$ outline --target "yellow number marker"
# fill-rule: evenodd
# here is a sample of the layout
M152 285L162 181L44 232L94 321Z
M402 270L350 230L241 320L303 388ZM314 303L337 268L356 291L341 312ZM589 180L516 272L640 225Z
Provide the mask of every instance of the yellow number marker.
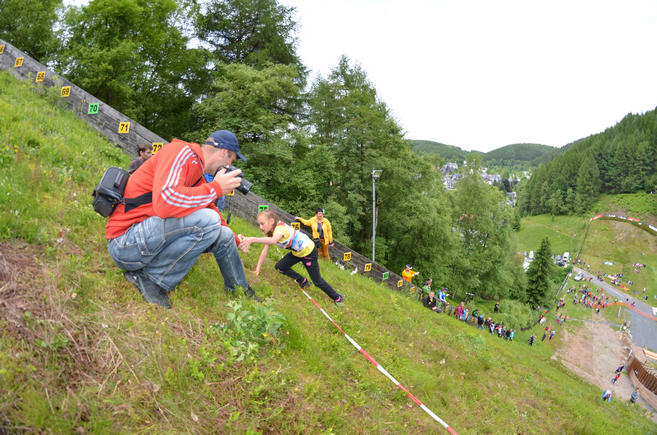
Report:
M403 285L403 280L399 280L397 283L397 287L402 287Z
M226 196L234 196L235 192L234 194L234 191L230 191L232 192L226 194Z
M153 143L152 146L152 154L155 154L162 148L163 144L164 143Z
M126 134L129 133L130 126L130 122L120 122L118 133L122 134Z
M300 230L300 223L298 222L292 222L291 225L294 229L299 230Z
M24 59L24 57L17 57L13 66L14 67L21 67L23 63Z
M343 257L343 261L350 261L351 259L351 252L347 252L345 253L344 253Z
M0 54L3 54L5 48L5 44L1 44L3 45L0 45Z
M70 86L66 86L61 88L61 97L69 97L70 95L71 88Z
M414 294L416 289L415 285L414 287L413 285L410 290L411 294Z
M368 263L364 265L364 272L368 272L371 271L372 267L372 263Z
M35 81L38 82L43 82L45 78L46 72L47 71L39 71L41 72L37 72L36 79Z

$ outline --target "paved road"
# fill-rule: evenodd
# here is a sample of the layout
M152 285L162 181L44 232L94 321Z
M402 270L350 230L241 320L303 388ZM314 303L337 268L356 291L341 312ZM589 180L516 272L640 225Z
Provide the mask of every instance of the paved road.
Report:
M657 351L657 321L639 314L630 309L626 309L631 323L630 327L633 342L639 346L645 346L654 351ZM616 297L621 301L626 301L628 298L630 303L635 300L635 308L651 316L655 316L651 307L638 299L620 290L618 290L606 282L600 281L593 275L574 266L573 273L582 272L587 280L589 277L593 277L591 283L603 288L609 295Z

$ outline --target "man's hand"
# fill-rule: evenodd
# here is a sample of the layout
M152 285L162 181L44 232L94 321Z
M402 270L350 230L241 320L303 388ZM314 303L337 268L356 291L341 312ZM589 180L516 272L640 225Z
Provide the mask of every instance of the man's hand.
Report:
M218 182L222 190L222 194L230 192L234 190L239 186L241 182L241 178L239 176L242 172L240 169L234 170L230 172L226 173L226 169L222 167L217 173L213 179Z
M252 238L250 237L243 237L240 242L239 247L239 249L243 251L244 252L249 252L249 248L252 243Z

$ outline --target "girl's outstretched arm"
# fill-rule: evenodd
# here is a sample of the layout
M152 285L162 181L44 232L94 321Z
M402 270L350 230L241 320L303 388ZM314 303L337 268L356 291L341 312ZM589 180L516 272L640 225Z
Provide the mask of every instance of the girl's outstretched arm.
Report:
M270 237L246 237L243 241L249 244L249 245L255 243L267 245L272 245L278 243L278 241L282 238L282 234L278 234Z
M256 268L254 272L255 276L258 277L261 267L265 260L267 256L269 249L270 244L265 244L259 257Z

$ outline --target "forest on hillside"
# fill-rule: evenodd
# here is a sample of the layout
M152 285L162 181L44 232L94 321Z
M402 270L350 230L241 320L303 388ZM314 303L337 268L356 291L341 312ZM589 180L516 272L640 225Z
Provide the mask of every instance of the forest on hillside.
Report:
M383 170L376 186L376 260L395 271L410 263L421 273L417 280L433 277L437 286L448 286L454 295L472 293L489 298L511 297L538 306L547 295L548 287L528 298L525 275L515 253L511 233L519 221L500 190L484 183L477 173L482 159L475 153L468 154L468 169L452 194L445 191L440 174L428 159L412 150L400 127L361 66L342 56L328 75L311 79L298 54L294 9L273 0L190 1L186 0L93 0L82 6L63 6L61 0L8 0L0 14L0 37L18 47L108 104L136 120L162 137L202 142L213 130L228 129L236 133L248 162L242 165L245 175L255 183L254 191L294 214L309 217L318 206L325 209L337 239L367 256L372 252L372 169Z
M643 191L652 192L657 190L657 109L641 114L629 114L617 124L601 133L574 142L552 160L536 168L531 178L519 195L519 206L523 213L535 215L549 213L554 215L587 213L601 193L633 193Z
M512 144L501 147L485 153L477 151L466 151L459 147L426 140L409 140L413 150L425 154L438 165L450 162L455 162L459 164L466 160L469 153L473 153L479 155L484 166L488 168L488 173L498 173L507 178L514 173L518 174L523 171L527 171L553 158L562 150L547 145L527 143Z

